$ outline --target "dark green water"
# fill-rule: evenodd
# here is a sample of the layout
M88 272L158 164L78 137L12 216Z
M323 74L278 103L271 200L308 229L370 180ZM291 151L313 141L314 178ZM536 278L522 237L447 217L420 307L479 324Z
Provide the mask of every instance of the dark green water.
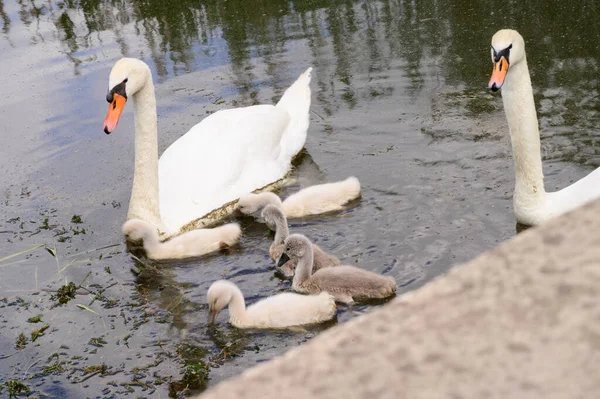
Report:
M270 241L263 225L241 218L245 237L230 252L187 263L174 263L131 273L141 267L126 251L120 233L128 205L133 169L133 117L128 108L116 132L108 137L100 130L106 111L107 76L113 63L122 56L140 57L151 66L157 86L160 151L209 113L223 108L275 101L307 66L315 67L311 121L304 158L295 173L299 184L283 191L283 195L300 187L355 175L362 181L363 195L358 205L338 214L292 222L291 230L303 232L348 263L396 277L400 296L516 234L511 199L514 178L508 136L500 96L486 91L491 67L489 50L492 33L503 27L517 28L525 38L540 121L547 189L561 188L600 165L600 100L598 86L600 55L600 6L596 1L364 1L95 1L28 1L0 0L0 258L28 251L0 262L0 341L0 385L14 378L22 380L33 392L61 398L164 397L180 388L184 364L188 364L188 376L208 374L208 387L318 335L320 328L289 332L240 332L226 325L226 312L220 316L216 331L206 328L206 292L212 281L223 277L239 283L249 302L290 288L275 277L267 252ZM99 295L97 299L84 290L66 305L52 308L51 292L70 280ZM339 309L338 324L376 306ZM33 344L29 335L45 322L51 325ZM21 331L30 339L20 352L13 347ZM26 323L27 318L43 313L42 324ZM88 367L103 364L109 368L95 374Z

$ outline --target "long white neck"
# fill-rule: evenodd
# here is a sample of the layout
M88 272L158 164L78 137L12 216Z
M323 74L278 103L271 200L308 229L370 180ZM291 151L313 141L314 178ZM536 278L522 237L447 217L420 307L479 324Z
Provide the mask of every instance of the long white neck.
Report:
M509 68L502 90L503 103L510 132L515 166L516 179L514 197L515 203L522 204L527 207L535 207L541 204L546 195L544 186L538 123L530 77L525 57L521 62Z
M152 79L150 76L142 88L133 95L135 118L135 165L133 183L128 214L128 219L142 219L164 232L164 227L161 220L159 204L158 159L157 126L156 101Z
M274 240L273 244L283 244L285 240L289 235L289 231L286 218L285 218L282 213L281 217L276 217L275 219L276 231Z
M244 324L247 319L247 315L245 301L243 295L240 290L236 287L231 287L232 293L232 298L228 306L230 316L230 320L236 320L240 324Z
M312 243L305 252L304 256L299 259L298 264L295 271L293 279L293 286L297 286L310 278L312 274L312 272L314 257L313 248L312 250Z

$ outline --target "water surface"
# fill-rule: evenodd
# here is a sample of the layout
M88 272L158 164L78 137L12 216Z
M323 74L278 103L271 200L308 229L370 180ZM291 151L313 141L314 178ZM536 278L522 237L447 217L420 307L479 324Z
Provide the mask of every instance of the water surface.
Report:
M0 0L0 124L2 131L0 150L0 257L28 251L0 262L0 296L6 297L0 317L0 356L9 356L0 367L0 380L21 379L34 391L56 397L164 397L181 389L183 372L211 385L302 343L330 325L290 332L240 332L226 325L226 311L215 330L206 328L206 292L212 281L224 277L239 284L249 302L289 289L289 284L274 277L265 227L248 218L240 218L245 234L239 245L225 253L190 262L144 267L126 252L120 233L128 205L133 167L133 114L129 106L116 132L107 137L100 128L108 106L105 100L109 69L122 56L141 58L150 65L157 87L160 152L208 114L223 108L275 102L303 70L313 65L311 121L305 152L295 172L297 183L281 192L284 196L306 185L357 176L363 187L362 199L343 212L291 222L291 231L304 233L344 261L397 278L400 296L516 234L511 199L514 179L510 147L500 96L485 89L491 72L490 38L499 27L517 28L525 37L540 122L547 190L562 188L600 165L598 73L600 57L600 5L593 1L550 2L384 1L112 1ZM70 281L85 286L71 303L53 308L52 291ZM19 333L29 334L42 325L25 321L39 313L50 326L44 334L18 351L13 348ZM336 323L342 323L376 306L340 307ZM85 368L106 364L107 370Z

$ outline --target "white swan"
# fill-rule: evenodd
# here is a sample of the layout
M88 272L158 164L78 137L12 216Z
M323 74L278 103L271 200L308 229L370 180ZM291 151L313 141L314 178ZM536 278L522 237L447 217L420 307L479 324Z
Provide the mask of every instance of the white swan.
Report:
M286 219L281 209L275 205L269 204L262 210L261 215L270 230L275 230L275 235L274 240L269 249L269 253L272 259L276 262L279 260L283 251L285 239L289 236L289 231ZM320 247L313 243L314 260L312 269L313 273L322 268L336 266L341 264L338 258L323 251ZM279 271L287 278L291 279L293 277L298 261L297 259L291 259L283 264L277 266Z
M567 212L593 199L600 197L600 167L585 177L560 191L550 193L545 191L540 148L540 137L530 77L526 59L524 39L516 30L502 29L493 36L491 46L492 60L494 67L489 86L494 92L502 88L503 103L510 133L515 164L516 179L513 200L514 212L518 222L529 225L537 225L549 219Z
M138 241L143 240L143 246L148 258L156 260L181 259L200 256L235 244L238 240L241 234L240 226L236 223L231 223L221 226L209 229L198 229L186 232L171 239L161 243L156 228L147 222L137 219L130 219L123 224L122 228L122 232L127 241Z
M334 296L336 301L347 303L361 300L386 298L394 295L396 288L396 283L394 279L352 266L344 265L333 267L324 268L312 273L313 257L312 243L305 236L298 234L292 234L285 241L284 250L277 264L281 265L291 259L297 259L298 263L291 287L296 291L304 293L314 294L325 291Z
M235 284L224 280L220 280L213 283L207 293L209 308L209 322L213 324L218 314L224 307L229 306L230 322L233 326L240 328L282 328L303 325L320 323L331 319L335 316L336 310L335 302L332 296L325 292L318 295L303 295L292 293L283 293L266 298L255 303L246 308L243 294Z
M341 181L310 186L299 191L291 195L282 201L277 195L271 192L265 192L257 194L246 194L241 196L237 204L237 208L244 214L251 214L268 204L279 206L284 211L284 215L288 218L295 218L335 211L342 209L344 205L360 196L361 188L359 180L353 176Z
M128 215L128 219L141 219L155 226L161 235L172 236L184 231L203 226L232 212L234 208L229 202L234 201L241 195L268 186L284 177L291 167L291 160L304 146L307 133L311 92L309 86L312 68L308 68L286 92L276 105L260 105L219 111L207 117L168 147L158 161L156 104L153 81L149 67L142 61L130 58L123 58L116 62L110 73L107 100L110 104L103 130L108 134L115 129L126 102L133 98L135 118L135 169Z

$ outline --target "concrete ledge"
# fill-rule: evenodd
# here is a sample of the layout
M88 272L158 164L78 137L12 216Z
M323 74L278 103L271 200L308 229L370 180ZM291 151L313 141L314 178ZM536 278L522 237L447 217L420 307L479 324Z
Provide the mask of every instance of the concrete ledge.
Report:
M446 275L415 291L402 296L381 309L324 332L306 344L262 365L250 369L238 377L221 383L199 397L203 399L218 398L346 398L591 398L600 397L600 200L536 229L531 229L464 265L455 267Z

